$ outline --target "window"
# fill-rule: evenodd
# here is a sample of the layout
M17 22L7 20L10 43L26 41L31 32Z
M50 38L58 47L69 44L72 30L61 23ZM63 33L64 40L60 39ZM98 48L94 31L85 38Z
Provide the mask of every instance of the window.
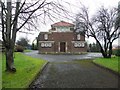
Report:
M44 34L44 39L47 40L48 40L48 34Z
M69 29L72 31L75 29L73 27Z
M48 43L48 47L52 47L52 44L50 43Z
M47 43L45 43L44 47L47 47Z
M74 42L74 47L84 47L86 45L84 43L80 43L76 42L75 44Z
M41 47L52 47L52 43L47 43L49 42L45 43L41 43Z
M81 43L74 43L74 47L81 47Z
M83 42L81 46L84 47L85 45Z
M54 31L57 29L55 27L51 29Z
M81 43L78 43L78 47L81 47Z
M77 40L80 40L80 34L77 35Z
M41 43L41 47L44 47L44 43Z
M78 44L76 43L74 43L74 47L78 47Z

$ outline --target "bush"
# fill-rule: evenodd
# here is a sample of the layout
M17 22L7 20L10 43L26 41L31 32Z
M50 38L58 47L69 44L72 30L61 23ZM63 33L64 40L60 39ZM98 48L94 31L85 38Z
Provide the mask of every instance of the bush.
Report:
M25 49L21 46L20 45L16 45L15 50L17 52L23 52L24 50Z
M120 49L115 49L114 51L113 49L113 54L117 56L120 56Z

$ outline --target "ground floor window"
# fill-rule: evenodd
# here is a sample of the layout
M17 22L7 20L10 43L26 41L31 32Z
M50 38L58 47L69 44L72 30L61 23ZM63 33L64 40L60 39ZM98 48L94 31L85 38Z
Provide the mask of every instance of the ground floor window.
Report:
M46 43L48 42L44 43L41 43L41 47L52 47L52 43Z
M85 45L86 44L82 43L75 42L74 45L74 47L84 47Z

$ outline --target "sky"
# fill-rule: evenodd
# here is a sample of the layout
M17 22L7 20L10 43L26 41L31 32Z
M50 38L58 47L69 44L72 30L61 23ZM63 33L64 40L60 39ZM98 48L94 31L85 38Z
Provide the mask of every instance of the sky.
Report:
M73 15L77 13L78 12L80 7L81 7L81 3L82 4L89 8L89 12L91 16L94 15L94 14L96 11L98 9L102 6L107 7L105 8L117 7L118 5L119 0L56 0L54 1L59 1L69 12L73 13ZM29 43L31 44L35 38L39 35L40 32L44 32L49 30L51 27L50 28L51 24L52 24L56 22L58 22L62 20L68 22L72 23L73 22L73 18L72 20L65 19L61 17L58 18L60 19L52 21L48 20L47 19L45 24L40 23L38 27L39 27L39 31L33 31L31 32L32 34L19 33L18 31L17 36L17 40L18 40L22 37L24 37L28 39L29 40L31 41ZM87 42L90 43L91 43L95 42L94 38L86 38ZM117 40L113 43L116 44L118 43L118 40ZM0 39L2 38L2 34L0 32ZM32 0L28 0L30 1Z

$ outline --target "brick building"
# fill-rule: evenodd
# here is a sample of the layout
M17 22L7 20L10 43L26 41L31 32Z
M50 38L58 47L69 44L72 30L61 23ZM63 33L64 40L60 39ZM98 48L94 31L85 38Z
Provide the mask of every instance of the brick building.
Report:
M74 32L74 29L75 25L67 22L62 21L51 25L51 30L50 28L49 32L41 32L38 37L39 47L39 53L57 53L61 52L68 53L75 53L86 52L87 50L85 42L85 36L80 34L81 33L78 33Z

